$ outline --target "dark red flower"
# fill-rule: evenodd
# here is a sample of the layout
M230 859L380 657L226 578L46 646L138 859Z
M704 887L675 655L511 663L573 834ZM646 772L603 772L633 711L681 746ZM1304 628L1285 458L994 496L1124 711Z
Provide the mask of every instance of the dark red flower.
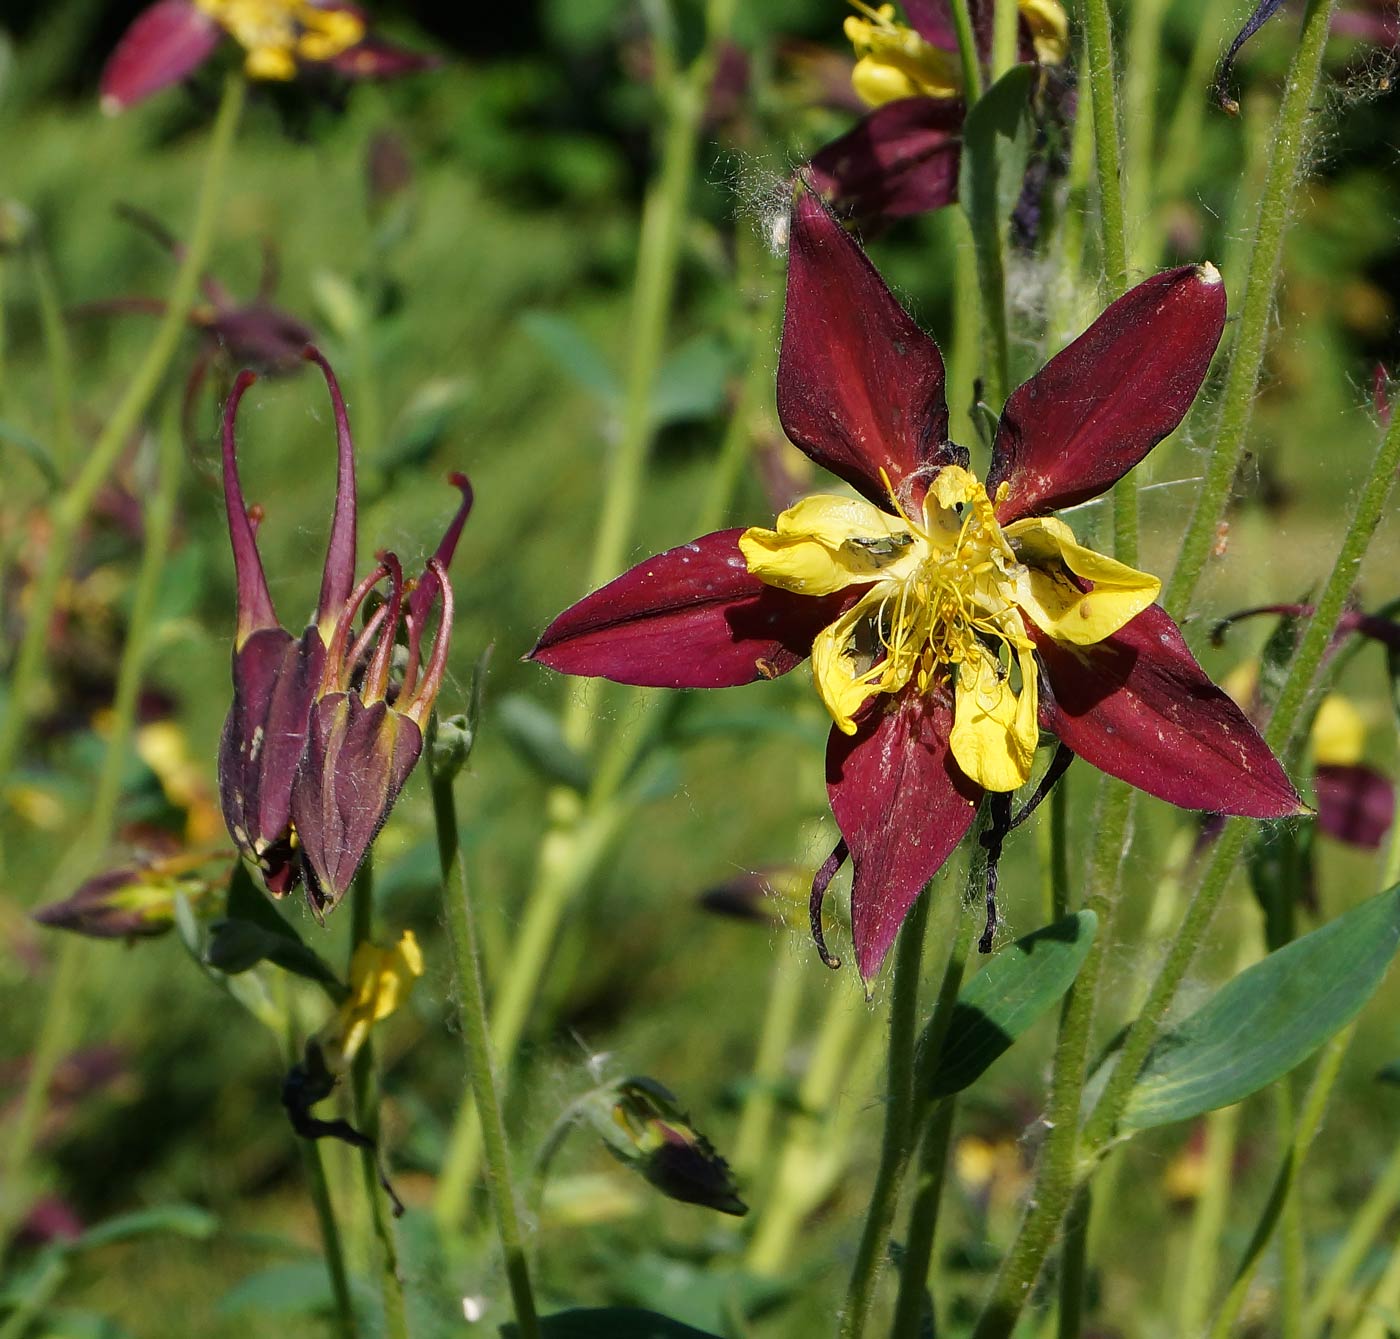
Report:
M139 14L117 44L101 75L102 109L112 115L190 76L211 57L226 34L243 46L248 78L281 81L293 79L303 67L326 68L351 79L391 78L434 67L437 58L402 49L372 35L363 9L339 0L157 0Z
M962 149L961 128L967 111L955 30L946 0L903 0L908 26L897 21L892 4L875 9L857 3L861 16L848 16L844 29L858 56L851 83L858 99L872 109L854 128L817 152L805 169L806 178L840 215L871 223L932 211L956 200ZM1021 59L1058 65L1067 53L1067 18L1058 0L1020 0ZM973 0L970 9L977 45L985 58L992 41L993 6Z
M471 505L471 487L460 473L450 476L463 500L426 571L405 602L400 573L392 597L354 638L351 624L370 589L398 564L381 568L355 587L356 507L354 449L343 398L330 366L318 351L307 347L305 357L319 363L330 389L338 442L337 495L320 594L313 623L296 638L278 622L258 553L253 516L244 503L237 469L234 426L238 405L256 376L247 370L239 375L225 410L223 433L225 499L238 587L238 619L233 655L234 698L222 735L219 757L220 797L227 826L240 851L257 864L270 893L288 893L309 869L308 898L317 911L343 893L421 751L421 729L443 676L452 619L452 597L445 573ZM401 686L389 687L388 668L402 612L407 628L409 658ZM429 663L420 678L419 657L428 617L440 593L443 607ZM387 747L391 732L402 732L406 742ZM413 730L420 733L416 747L409 747Z
M1039 724L1102 770L1181 806L1266 819L1297 813L1300 800L1277 761L1239 708L1204 674L1156 597L1158 582L1077 545L1068 527L1046 513L1105 492L1179 424L1200 386L1224 325L1225 290L1213 267L1186 266L1155 276L1128 293L1006 402L985 488L967 470L967 453L948 441L943 362L937 347L895 300L859 247L815 196L803 190L793 207L786 307L777 388L782 427L801 449L864 496L805 498L780 516L774 530L720 531L646 561L558 616L530 655L555 669L635 684L686 688L734 685L785 673L811 652L818 689L835 721L827 756L829 801L854 865L852 917L857 966L867 979L877 970L911 904L969 829L982 794L1014 791L1029 777Z

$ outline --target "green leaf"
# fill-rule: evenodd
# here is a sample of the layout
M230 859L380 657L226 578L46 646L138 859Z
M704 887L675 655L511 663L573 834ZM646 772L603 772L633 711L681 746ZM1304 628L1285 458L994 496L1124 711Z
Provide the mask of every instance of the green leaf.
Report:
M654 424L659 427L677 422L709 418L723 407L733 360L731 351L723 340L713 335L703 335L687 341L674 351L660 370L653 388L650 408Z
M1399 884L1262 959L1227 983L1206 1005L1160 1039L1148 1057L1120 1124L1124 1130L1144 1129L1193 1118L1201 1113L1233 1104L1262 1089L1297 1066L1358 1014L1381 980L1400 942L1400 888Z
M572 321L558 314L538 310L525 312L519 319L520 328L570 377L581 387L591 393L608 409L616 410L622 398L621 387L614 373L596 347Z
M1032 121L1029 97L1035 69L1028 65L1017 65L993 84L968 112L963 126L963 152L960 166L959 199L973 226L974 233L1005 229L1022 190L1032 137Z
M215 1306L216 1315L229 1316L245 1312L275 1313L286 1316L323 1314L329 1312L334 1302L325 1264L318 1260L277 1265L246 1277L224 1293Z
M573 1309L540 1318L540 1330L545 1339L719 1339L715 1335L691 1327L650 1311L613 1307L590 1309ZM507 1323L501 1327L501 1334L512 1339L519 1333L515 1323Z
M75 1241L67 1246L68 1250L87 1250L136 1237L157 1233L171 1234L203 1241L213 1236L219 1225L217 1217L206 1210L191 1205L173 1204L118 1215L88 1229Z
M497 724L520 755L547 779L581 791L586 789L591 779L587 762L565 739L560 721L555 715L533 700L522 695L514 694L501 699L496 711Z
M932 1098L947 1097L970 1086L1040 1017L1062 996L1076 977L1098 929L1095 913L1085 910L1037 930L1001 950L960 990L937 1063L928 1068L925 1095Z
M324 985L336 1000L343 997L346 989L332 968L313 950L304 944L296 930L256 887L245 866L240 863L235 869L229 888L226 918L214 922L210 928L210 939L205 955L208 965L230 976L245 972L263 961L269 961L287 971Z

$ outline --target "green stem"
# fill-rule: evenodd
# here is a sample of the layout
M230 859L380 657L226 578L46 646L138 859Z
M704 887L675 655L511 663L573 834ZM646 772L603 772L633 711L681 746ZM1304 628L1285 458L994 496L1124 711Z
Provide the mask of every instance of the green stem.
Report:
M455 986L463 1041L476 1109L481 1115L487 1184L515 1311L519 1339L539 1339L540 1332L519 1219L501 1107L498 1098L477 942L475 919L461 850L451 774L435 772L430 779L443 885L443 898L454 964Z
M995 0L991 57L991 75L993 83L1017 64L1020 9L1017 0Z
M1202 161L1201 146L1205 117L1209 99L1202 95L1222 42L1220 16L1229 12L1211 8L1202 12L1197 23L1195 40L1175 108L1161 143L1156 196L1160 201L1175 201L1185 193L1192 174L1198 170Z
M802 1000L803 975L785 955L775 959L763 1021L761 1025L750 1080L752 1088L743 1106L733 1145L732 1163L738 1174L752 1181L763 1171L777 1107L777 1095L783 1076L785 1062L799 1018Z
M827 1003L798 1093L798 1111L791 1118L767 1201L755 1227L745 1259L745 1267L756 1276L771 1278L784 1273L793 1240L807 1215L830 1190L836 1168L822 1157L821 1135L836 1124L833 1112L844 1087L864 1097L864 1089L855 1084L850 1074L865 1049L865 1043L875 1041L868 1011L839 978L829 982ZM842 1147L843 1160L850 1147Z
M1188 1241L1185 1267L1171 1285L1179 1297L1177 1332L1184 1336L1201 1334L1206 1326L1221 1250L1221 1238L1226 1218L1233 1181L1233 1165L1237 1142L1240 1109L1237 1105L1209 1113L1205 1122L1202 1185L1194 1210Z
M1355 1276L1389 1221L1400 1199L1400 1141L1397 1142L1382 1173L1353 1217L1341 1244L1315 1288L1304 1314L1303 1333L1308 1339L1316 1339L1324 1330L1338 1297Z
M961 68L965 102L969 108L981 97L983 90L983 80L972 21L967 0L950 0L950 9L954 25Z
M140 686L150 651L149 644L160 580L168 551L174 513L179 469L179 440L174 415L166 415L160 432L156 487L145 517L146 538L114 694L111 725L80 858L90 869L111 841L122 773L127 762ZM86 950L81 939L64 934L22 1097L19 1117L0 1157L0 1182L14 1185L30 1155L58 1060L67 1047L75 1014L74 996L80 986L82 958ZM9 1214L0 1217L0 1248L8 1238Z
M1392 1251L1389 1262L1370 1299L1366 1314L1349 1339L1387 1339L1395 1333L1389 1319L1400 1309L1400 1245Z
M333 1205L320 1147L316 1141L298 1139L298 1143L321 1238L334 1301L335 1324L339 1339L355 1339L357 1332L341 1236Z
M1286 230L1305 159L1308 119L1320 77L1325 41L1336 0L1309 0L1277 120L1273 126L1273 149L1254 234L1234 350L1231 357L1214 440L1207 458L1206 473L1162 604L1178 619L1185 612L1208 560L1219 523L1226 507L1247 437L1255 395L1265 353Z
M405 1299L399 1270L397 1244L380 1177L380 1097L372 1040L366 1040L353 1058L351 1072L352 1106L357 1127L374 1143L357 1150L364 1196L380 1251L380 1280L387 1332L391 1339L407 1339L408 1329ZM374 867L372 850L364 859L353 880L350 894L351 912L351 964L360 945L372 941ZM347 981L354 973L347 968Z
M914 1102L914 1069L921 965L932 890L928 887L917 899L900 932L896 947L889 1032L886 1104L881 1153L875 1181L839 1328L840 1339L857 1339L864 1334L873 1307L875 1287L887 1257L890 1232L912 1144Z
M1066 1216L1061 1244L1058 1283L1057 1335L1062 1339L1080 1339L1084 1317L1085 1289L1088 1272L1088 1249L1092 1204L1088 1183L1081 1185L1075 1194Z
M76 457L77 434L74 423L73 372L72 350L61 302L51 268L41 242L36 238L29 247L44 344L48 362L54 413L53 445L56 463L60 469L70 468Z
M1107 0L1081 0L1080 15L1084 30L1094 132L1096 177L1099 199L1101 255L1108 298L1115 299L1127 290L1127 276L1124 205L1122 193L1122 159L1111 21ZM1112 492L1115 558L1134 567L1138 560L1138 501L1135 475L1130 473L1117 483Z
M978 920L967 906L962 906L932 1015L919 1040L916 1053L915 1131L922 1134L892 1332L895 1339L912 1339L921 1333L924 1303L946 1176L947 1157L956 1105L954 1096L932 1101L923 1096L945 1044ZM985 884L985 853L976 840L982 830L980 823L966 840L969 852L968 902Z
M187 250L172 287L168 305L143 360L74 479L52 510L49 554L29 606L4 713L0 718L0 783L10 775L28 717L36 705L47 639L60 587L70 561L73 545L91 504L154 395L176 351L212 240L223 177L244 100L245 81L241 73L228 75L212 133Z
M705 46L685 72L662 79L659 92L666 118L661 144L659 172L646 197L641 220L636 274L629 325L631 336L622 410L620 439L610 463L589 572L588 588L595 589L614 577L623 566L655 433L652 404L672 309L683 236L707 94L720 49L731 24L736 0L710 0L707 9ZM592 680L571 697L565 718L565 734L576 748L587 746L595 723Z
M1129 255L1138 257L1149 244L1155 245L1154 231L1149 225L1153 199L1153 168L1156 161L1154 129L1159 125L1157 114L1163 17L1168 0L1137 0L1129 9L1123 77L1123 161L1124 217L1135 238ZM1196 102L1203 101L1196 85Z
M1320 1128L1329 1098L1356 1027L1353 1022L1330 1040L1323 1051L1270 1193L1227 1296L1210 1330L1210 1339L1227 1339L1238 1332L1237 1323L1260 1258L1282 1216L1312 1142Z

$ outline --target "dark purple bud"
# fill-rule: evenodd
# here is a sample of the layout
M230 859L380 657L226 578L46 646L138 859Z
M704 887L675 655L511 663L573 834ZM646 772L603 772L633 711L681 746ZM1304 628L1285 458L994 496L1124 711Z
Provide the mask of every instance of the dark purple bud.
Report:
M388 700L390 662L402 603L402 573L395 555L385 553L380 566L353 591L336 626L322 676L319 695L312 708L304 749L291 790L291 811L307 873L309 902L318 914L335 906L345 892L398 797L399 791L421 755L423 740L420 724ZM392 582L390 597L353 645L348 642L352 621L371 588L387 576ZM359 660L376 634L377 642L359 688L351 687Z
M1330 837L1350 845L1370 850L1379 849L1393 821L1395 801L1393 785L1386 776L1364 764L1322 764L1317 767L1315 779L1319 828Z
M216 889L226 883L231 865L228 852L221 858L183 855L157 861L135 862L92 877L67 898L36 910L34 919L44 925L99 939L129 939L159 935L173 927L176 897L181 894L197 905L211 897Z
M607 1095L606 1119L600 1119L604 1109L601 1103L594 1122L610 1152L670 1199L699 1205L737 1216L747 1214L747 1207L738 1194L730 1169L706 1138L691 1126L689 1118L679 1109L676 1098L661 1084L643 1076L620 1081Z

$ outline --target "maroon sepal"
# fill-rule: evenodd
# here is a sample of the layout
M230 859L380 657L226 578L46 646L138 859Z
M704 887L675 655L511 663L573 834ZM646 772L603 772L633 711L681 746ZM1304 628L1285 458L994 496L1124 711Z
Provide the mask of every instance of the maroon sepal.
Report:
M1152 605L1114 635L1090 647L1072 648L1030 628L1046 676L1040 702L1040 723L1093 766L1180 807L1258 818L1280 818L1306 812L1280 764L1239 707L1206 676L1186 645L1175 622L1158 606Z
M222 38L222 30L213 19L188 0L158 0L136 16L105 63L100 80L101 108L111 115L185 79L208 59Z
M868 981L879 968L912 904L971 827L982 790L958 770L947 745L953 719L947 702L907 689L890 702L879 698L851 737L833 728L828 745L826 769L830 806L850 851L854 867L851 900L853 942L859 974Z
M443 65L440 57L403 48L379 38L368 36L359 43L325 62L326 66L344 77L354 80L386 80L433 70Z
M601 677L636 686L683 688L728 687L785 674L807 657L816 634L835 619L859 591L814 599L766 585L750 574L737 543L742 527L710 534L646 560L561 613L544 632L528 657L564 673Z
M307 739L308 721L324 668L326 649L315 627L307 628L299 639L279 627L256 630L233 654L234 697L220 738L218 775L221 806L226 825L238 849L258 866L267 890L281 897L300 883L300 865L291 834L291 785Z
M786 304L777 377L777 403L780 420L788 437L819 465L842 478L879 505L889 505L882 469L896 488L926 467L951 463L943 360L935 343L900 306L859 245L811 190L799 187L792 209Z
M310 902L317 912L335 906L347 889L422 752L422 735L415 723L380 699L366 706L356 691L328 694L313 706L304 752L292 792L292 817L302 844Z
M1350 845L1371 850L1379 848L1393 822L1395 798L1393 784L1385 775L1364 764L1321 764L1316 768L1315 781L1319 828L1329 836Z
M1178 425L1195 399L1223 330L1226 307L1225 287L1215 270L1188 265L1153 276L1113 303L1086 331L1011 395L1005 406L994 445L987 487L992 496L1003 482L1011 491L996 513L1002 524L1079 503L1106 491Z
M868 225L940 209L956 200L961 150L960 134L966 106L960 101L917 97L890 102L869 113L854 128L819 151L809 162L805 175L838 214Z

